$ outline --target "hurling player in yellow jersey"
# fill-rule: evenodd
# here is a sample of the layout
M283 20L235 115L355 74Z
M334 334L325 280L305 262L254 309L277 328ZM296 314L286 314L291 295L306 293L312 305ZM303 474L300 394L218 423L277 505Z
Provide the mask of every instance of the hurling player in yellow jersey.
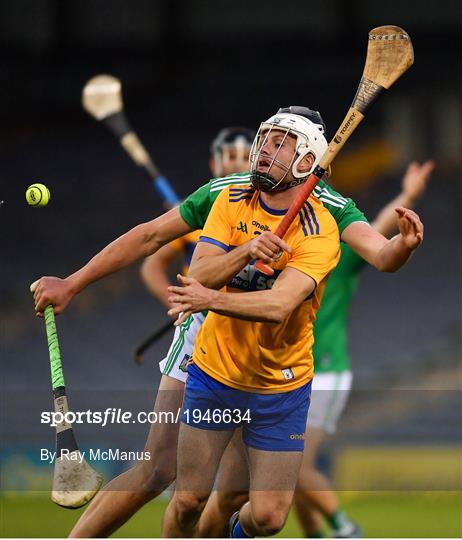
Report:
M295 275L303 280L308 292L314 285L306 273L288 264L276 281L273 291L263 291L264 299L257 297L258 291L246 294L220 293L205 287L218 288L227 283L253 259L260 258L267 262L275 261L281 248L304 269L306 261L297 257L299 245L289 246L266 230L265 222L252 220L251 227L238 223L244 234L262 232L227 252L213 243L200 242L190 271L203 285L192 279L183 280L186 288L173 290L185 314L207 310L265 321L276 320L275 310L283 320L295 295L283 277ZM56 315L64 310L73 297L93 282L157 250L162 245L194 229L203 227L215 196L227 185L242 189L249 188L249 183L238 176L216 179L196 192L185 205L147 223L138 226L111 243L79 270L64 279L52 276L44 277L37 281L34 293L36 315L42 316L45 306L53 304ZM246 435L252 474L251 506L243 509L240 516L246 533L268 534L278 529L284 521L291 495L278 500L278 489L293 490L294 471L290 464L290 456L297 462L299 451L259 451L258 443L286 442L280 432L271 433L275 418L285 416L288 405L299 397L299 392L306 392L306 385L292 391L263 394L238 390L210 378L206 381L256 402L265 409L259 412L258 421L266 413L269 421L254 433L249 428ZM166 515L164 532L167 536L190 534L212 486L215 465L225 443L223 439L230 428L230 416L226 411L211 418L218 429L216 433L183 426L178 474L182 484L190 493L177 493ZM294 185L305 180L307 162L319 157L312 136L307 147L297 137L294 158L287 157L287 147L294 142L290 135L275 140L270 130L272 123L266 123L267 142L258 137L252 161L252 182L262 191L274 188L273 193L263 194L261 201L270 210L282 210L287 207L286 196L297 189ZM88 515L86 530L73 531L72 536L100 536L110 534L143 504L162 490L159 484L168 485L175 475L164 468L163 455L156 455L156 459L138 465L111 483L115 497L95 497L105 502ZM422 240L424 228L413 211L397 208L400 235L387 241L360 219L351 220L342 229L342 236L362 257L382 271L395 271L406 262ZM327 233L318 229L319 223L316 208L312 205L315 216L308 205L300 214L299 227L316 241L318 236ZM249 416L245 413L253 405L240 403L232 397L232 404L240 407L245 428ZM169 440L159 439L165 449L174 449L177 439L176 433ZM151 432L147 448L155 446L159 440ZM296 426L287 439L297 441L300 437ZM263 285L258 276L248 284L258 289ZM244 533L239 519L233 528L233 534ZM284 379L290 381L293 373L292 368L284 368ZM321 271L313 256L313 279ZM258 492L260 488L267 489L271 496L262 498ZM203 414L200 409L200 420L207 422L208 407ZM287 188L290 176L295 177L286 193L277 190ZM190 437L191 431L201 432L199 440ZM175 466L175 452L167 464L170 468ZM235 192L244 199L252 194ZM191 480L187 475L190 471L195 475ZM274 404L272 398L283 402ZM160 411L165 399L159 402ZM248 363L260 361L250 358ZM173 307L171 314L179 313ZM305 299L313 302L314 296ZM208 237L213 240L213 230ZM194 467L188 471L189 463Z
M271 234L299 191L300 186L314 168L327 147L322 127L303 115L303 108L291 108L280 112L261 125L251 151L250 164L252 187L231 186L222 191L211 210L192 260L191 275L200 279L178 277L184 287L170 287L170 302L178 304L169 311L170 315L180 314L177 325L190 313L206 309L211 310L198 334L186 385L179 439L176 490L164 516L163 535L167 537L192 536L203 508L211 491L221 457L236 428L242 426L242 438L246 447L250 476L250 500L231 518L230 531L232 537L271 536L283 527L292 500L302 456L313 368L311 348L313 341L313 323L327 277L339 259L339 239L333 218L315 198L310 197L289 229L284 241ZM404 234L392 242L396 258L406 260L423 239L423 228L417 216L411 214ZM271 279L255 270L253 263L257 257L271 263L276 272ZM222 291L213 290L225 286Z
M232 534L237 537L273 535L283 527L292 499L304 446L303 434L305 429L313 370L311 347L313 342L313 323L327 277L339 260L339 235L334 219L318 200L310 197L288 231L284 241L279 241L269 231L274 230L297 194L299 187L316 165L327 146L322 130L306 117L288 112L276 115L261 125L251 151L252 187L229 187L220 194L210 213L193 258L220 256L249 242L253 238L262 235L275 245L258 244L264 259L272 261L275 272L271 279L255 270L251 256L261 253L249 253L245 265L237 275L231 275L225 267L214 286L226 285L225 292L210 291L210 298L204 297L203 308L211 311L199 331L187 380L179 439L176 491L165 513L163 535L167 537L191 536L211 489L221 457L236 428L242 426L242 436L247 449L251 481L250 500L233 520ZM172 287L171 301L183 303L169 311L172 316L193 306L184 302L182 288ZM194 284L193 278L180 278L184 284ZM282 248L278 257L273 256Z

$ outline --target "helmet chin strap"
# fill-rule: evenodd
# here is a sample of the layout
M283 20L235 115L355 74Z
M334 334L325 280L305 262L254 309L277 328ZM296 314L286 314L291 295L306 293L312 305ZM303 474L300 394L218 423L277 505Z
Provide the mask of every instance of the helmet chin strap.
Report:
M298 178L294 179L289 182L285 183L279 183L268 173L251 172L251 180L252 186L261 191L266 192L281 192L304 183L308 179L308 175L302 178Z

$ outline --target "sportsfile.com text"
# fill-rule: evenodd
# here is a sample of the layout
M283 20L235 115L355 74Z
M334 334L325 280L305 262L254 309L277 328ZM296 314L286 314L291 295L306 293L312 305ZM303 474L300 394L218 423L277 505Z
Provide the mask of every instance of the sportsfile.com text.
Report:
M69 411L65 413L58 411L43 411L41 414L41 423L54 427L64 424L95 424L104 427L111 424L157 424L169 424L178 423L181 417L182 408L179 408L175 414L173 411L140 411L135 413L118 408L113 408L109 407L102 411L93 411L89 409L85 411ZM196 409L185 409L184 414L195 423L203 422L210 423L220 423L237 424L250 421L250 410L232 409L208 409L204 410Z

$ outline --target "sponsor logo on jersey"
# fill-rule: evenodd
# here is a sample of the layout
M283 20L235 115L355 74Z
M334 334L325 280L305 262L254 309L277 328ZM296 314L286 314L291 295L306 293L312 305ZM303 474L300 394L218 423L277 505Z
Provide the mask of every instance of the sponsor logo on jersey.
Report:
M238 227L237 226L237 230L242 232L246 234L248 233L247 223L240 221L240 223Z
M258 221L254 220L253 222L252 220L252 225L256 227L262 231L270 231L270 227L266 225L260 224ZM257 234L255 231L254 234Z
M249 264L244 268L228 283L228 287L234 288L246 291L254 291L271 289L275 281L282 271L275 268L273 276L269 277L261 273L255 268L253 264Z

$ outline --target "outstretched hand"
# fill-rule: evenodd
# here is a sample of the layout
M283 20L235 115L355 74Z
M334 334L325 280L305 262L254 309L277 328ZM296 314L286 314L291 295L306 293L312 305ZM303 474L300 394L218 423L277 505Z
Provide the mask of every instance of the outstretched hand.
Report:
M43 318L43 312L48 305L53 305L55 314L61 313L70 302L74 295L71 284L67 280L49 276L43 277L31 284L30 289L34 297L36 315Z
M435 167L435 163L431 160L428 160L422 164L415 161L411 162L408 166L402 181L402 191L408 198L413 203L419 199L423 194L430 178L431 174Z
M424 227L418 215L412 210L400 207L395 209L395 210L398 215L398 224L402 239L407 248L414 250L422 243L424 235Z
M182 286L172 286L168 287L168 291L173 294L168 299L170 303L175 304L168 312L168 316L179 316L173 325L177 326L187 319L191 314L209 309L212 301L218 293L217 291L204 287L195 279L191 277L186 277L179 274L176 276Z

